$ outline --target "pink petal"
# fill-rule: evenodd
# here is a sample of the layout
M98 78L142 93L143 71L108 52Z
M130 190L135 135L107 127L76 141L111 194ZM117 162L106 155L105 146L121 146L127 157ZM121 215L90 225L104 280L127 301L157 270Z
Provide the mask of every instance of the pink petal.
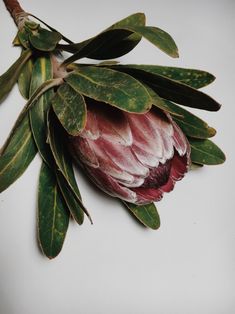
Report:
M154 108L146 114L146 116L149 120L154 130L155 129L157 128L167 134L170 138L173 134L173 128L171 124L171 121L168 116L160 110L158 110L155 108Z
M170 176L169 179L167 183L160 188L162 192L171 192L174 188L175 182Z
M92 181L101 189L106 193L112 196L120 198L129 202L135 203L137 198L136 197L136 193L129 189L121 186L119 183L110 176L106 174L102 171L99 169L91 168L87 168L87 172Z
M80 135L82 137L94 140L98 139L100 135L100 130L99 132L98 124L95 111L90 108L91 109L87 110L87 120L86 125L84 129Z
M160 201L162 198L163 193L160 189L148 188L143 188L139 187L141 188L136 188L132 189L136 194L137 195L137 199L136 204L145 204L156 201Z
M137 159L144 165L148 167L157 167L159 163L159 158L156 156L152 154L148 153L143 149L139 147L134 144L133 144L131 148L133 153L134 153Z
M132 132L133 140L133 144L141 149L147 153L155 156L161 158L163 155L163 146L162 139L159 133L155 131L146 115L134 114L129 114L127 115L130 126Z
M134 179L133 175L130 174L122 169L115 163L113 161L106 152L106 151L103 147L104 145L108 147L109 143L107 143L102 139L100 138L99 140L95 141L90 141L90 146L96 156L97 160L98 160L99 168L107 174L118 180L122 182L133 183Z
M189 146L188 142L185 136L177 124L173 121L172 120L172 124L174 129L174 134L173 138L174 142L174 146L179 154L181 156L185 155L187 151L188 150L190 149Z
M99 143L100 147L104 150L108 157L119 167L123 170L131 174L142 177L146 177L149 173L149 169L141 164L136 158L133 154L130 148L130 147L125 146L115 143L107 142L109 141L100 140Z
M122 185L126 187L134 188L136 187L140 187L144 182L144 178L142 178L137 176L133 176L133 180L130 182L131 181L117 180L121 185Z
M123 112L115 108L105 105L106 106L103 110L97 109L96 111L96 115L98 123L102 138L106 140L110 141L114 143L118 143L126 146L130 146L132 143L132 136L130 128L127 120Z
M188 159L186 155L182 156L184 157L179 156L176 152L172 161L172 166L170 174L170 177L175 181L181 180L184 176L188 169Z
M94 152L94 151L90 145L91 144L92 146L92 141L89 140L78 136L79 137L72 137L70 143L71 141L72 146L70 147L72 151L71 156L72 154L73 158L80 160L86 164L92 167L97 168L99 165L99 163L95 153Z
M165 163L165 162L173 157L174 153L174 149L173 142L172 138L168 136L165 132L161 132L163 145L163 156L160 160L161 163Z

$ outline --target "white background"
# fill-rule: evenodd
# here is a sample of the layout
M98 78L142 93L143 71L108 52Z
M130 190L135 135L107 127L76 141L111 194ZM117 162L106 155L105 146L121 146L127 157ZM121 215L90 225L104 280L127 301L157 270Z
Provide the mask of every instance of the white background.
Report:
M23 176L12 186L0 195L0 314L64 314L144 314L230 314L235 313L235 204L234 198L235 152L234 136L235 132L235 99L234 92L235 66L234 61L235 41L234 37L235 23L235 0L214 1L152 0L138 1L126 0L122 2L117 0L81 1L70 0L64 1L37 1L21 0L22 8L40 17L75 41L80 41L96 34L113 23L135 12L146 12L148 25L157 26L171 33L179 48L180 58L175 60L165 55L145 40L133 51L118 60L124 63L138 63L170 65L202 69L212 72L218 79L204 90L223 104L221 111L216 113L199 112L200 116L208 121L218 132L214 141L226 152L227 160L225 164L217 167L206 167L198 171L189 173L184 180L178 183L174 191L157 204L161 219L161 228L156 231L148 230L140 226L118 202L105 196L89 185L86 179L78 174L79 183L85 204L90 209L94 222L92 227L87 220L81 228L72 222L61 254L54 260L50 261L40 253L36 240L36 195L40 161L39 156L35 159ZM19 50L10 46L16 31L15 26L1 1L0 6L0 70L2 74L19 55ZM16 87L0 107L0 145L2 145L24 103Z

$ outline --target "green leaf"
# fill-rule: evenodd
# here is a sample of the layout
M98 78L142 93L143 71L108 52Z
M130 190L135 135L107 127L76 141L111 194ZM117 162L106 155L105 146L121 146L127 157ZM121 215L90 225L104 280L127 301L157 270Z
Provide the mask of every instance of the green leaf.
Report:
M192 162L199 164L211 165L215 165L220 164L224 162L226 158L224 154L220 148L211 141L207 139L206 140L202 140L189 138L189 142L191 147L191 158Z
M86 106L85 102L84 97L72 88L66 83L60 86L52 100L52 105L55 112L62 125L69 134L75 136L81 132L85 126L86 120Z
M55 79L54 79L46 81L40 85L30 98L25 105L23 109L20 113L10 134L9 137L10 138L15 129L19 126L21 122L27 114L30 108L31 109L33 107L36 102L45 92L54 87L60 85L63 81L63 79L59 78Z
M57 256L60 252L62 248L65 238L68 227L69 221L69 213L63 199L61 194L53 172L45 163L43 163L40 172L39 182L38 199L38 230L39 242L43 252L47 257L51 259Z
M18 87L21 94L25 99L29 99L30 95L29 96L30 85L32 73L33 63L32 58L30 58L25 64L22 69L19 75L18 80Z
M89 66L85 67L82 67L78 70L68 75L65 79L70 86L78 92L96 100L104 102L129 112L137 112L141 113L146 112L151 108L152 100L144 86L139 82L127 74L105 68Z
M122 28L133 32L139 35L140 36L142 36L149 41L154 45L164 52L170 56L175 58L179 56L178 51L178 49L174 41L170 35L166 32L159 28L150 26L135 26L129 25Z
M70 212L72 216L79 225L83 224L84 219L84 215L83 210L80 205L80 202L78 202L68 183L60 171L57 171L56 178L57 176L57 181L64 199ZM74 173L70 173L69 176L70 176L70 180L73 181L73 185L76 190L76 193L81 197L80 193L77 187L76 180L75 181ZM72 168L69 169L72 170Z
M32 54L33 53L29 50L25 50L21 55L13 64L4 74L0 76L0 103L6 97L13 87L17 80L23 67Z
M29 39L32 46L36 49L42 51L53 51L56 47L57 44L62 38L61 34L53 31L49 31L43 28L39 28L38 30L34 32L29 34Z
M20 31L17 32L19 33L17 33L19 41L23 48L24 47L26 49L30 48L29 37L30 31L27 27L23 27Z
M158 74L154 74L139 69L124 65L119 65L115 66L112 66L112 69L127 73L132 76L141 81L147 85L152 89L162 98L173 101L182 105L195 108L212 111L217 111L220 109L221 105L209 96L208 95L185 84L176 81Z
M63 175L66 180L69 187L80 207L90 220L92 224L91 218L87 210L83 204L81 198L73 173L72 162L70 157L67 152L66 145L63 140L63 135L61 131L60 126L56 120L54 114L51 110L48 115L48 141L50 145L54 158L59 169Z
M123 202L126 207L130 210L139 221L147 227L151 228L152 229L158 229L160 226L160 218L154 203L152 203L144 205L136 205L131 203L125 202Z
M113 24L109 27L106 30L116 29L120 27L124 27L129 25L132 26L144 26L146 21L145 14L143 13L138 12L128 16L125 18Z
M48 143L46 143L47 135L47 112L50 107L50 101L53 95L53 90L48 90L40 97L34 105L29 111L30 121L31 127L35 142L42 157L45 161L50 163L51 157L51 152ZM52 64L51 60L50 55L46 55L37 58L33 66L31 82L30 87L30 96L44 83L49 80L53 79L53 73Z
M158 108L175 116L181 116L177 112L172 109L171 108L166 100L162 99L161 97L157 95L157 93L152 90L148 85L143 84L147 90L152 99L152 104Z
M196 138L205 139L213 136L216 134L216 130L208 125L208 124L193 114L179 106L169 101L165 100L164 99L165 104L176 114L178 114L178 116L174 115L173 118L174 120L179 126L182 130L187 136Z
M147 72L154 74L161 75L180 82L190 86L197 89L205 86L211 83L215 80L215 77L211 74L205 71L198 70L194 69L181 68L177 67L172 67L153 65L140 65L128 64L127 67L138 69Z
M84 41L80 43L67 45L59 45L60 49L70 52L75 53L75 55L66 60L65 63L67 64L84 57L101 60L116 58L121 56L127 53L133 49L137 45L141 39L141 36L130 31L116 28L123 27L127 25L140 26L145 25L145 15L142 13L136 13L114 24L96 36Z
M48 28L52 31L58 33L60 33L61 37L64 41L70 43L74 43L69 39L67 38L54 28L49 25L45 22L36 16L30 13L28 13L28 16L31 16L36 19L42 23Z
M31 131L29 123L28 115L26 115L18 126L11 134L11 136L8 140L1 151L0 158L0 192L4 191L22 175L29 165L33 159L37 152L37 150Z

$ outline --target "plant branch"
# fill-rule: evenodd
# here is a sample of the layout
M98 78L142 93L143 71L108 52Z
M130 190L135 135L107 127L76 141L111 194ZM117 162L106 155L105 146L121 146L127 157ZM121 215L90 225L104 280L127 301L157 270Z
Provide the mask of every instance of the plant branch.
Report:
M4 3L7 9L10 13L14 21L18 28L20 26L23 18L24 20L28 14L22 8L17 0L3 0Z

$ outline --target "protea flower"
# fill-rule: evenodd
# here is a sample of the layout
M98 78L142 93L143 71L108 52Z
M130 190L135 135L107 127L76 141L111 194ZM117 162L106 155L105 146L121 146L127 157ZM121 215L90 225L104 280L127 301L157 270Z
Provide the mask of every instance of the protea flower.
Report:
M137 114L125 112L108 106L104 104L98 104L93 103L88 105L88 111L86 127L79 136L70 138L70 146L73 156L83 167L91 179L97 186L110 195L135 204L145 204L154 201L159 201L162 197L164 192L170 192L174 187L175 182L182 179L188 168L190 161L190 147L186 137L170 116L162 111L155 108L144 114Z
M81 197L73 168L73 160L77 161L84 169L93 182L105 192L123 200L124 204L142 224L153 229L159 228L160 220L157 210L153 202L161 199L164 192L169 192L174 188L175 182L183 178L191 163L195 165L208 165L224 163L225 157L223 153L209 138L215 135L215 130L202 120L180 106L213 111L221 109L219 103L198 89L211 83L214 79L213 75L205 71L156 65L135 64L120 64L114 59L129 53L144 38L163 52L172 57L178 57L178 49L172 37L166 32L158 27L146 25L145 14L135 13L115 23L97 35L82 42L74 43L52 27L35 16L25 12L16 0L3 0L18 28L17 34L13 42L22 49L21 55L4 74L0 75L0 103L4 100L16 82L22 95L27 101L6 141L0 151L0 193L4 191L22 175L38 152L43 159L39 177L38 198L38 217L37 221L39 242L44 254L50 258L57 256L62 248L71 215L79 225L84 221L84 213L91 219ZM100 60L100 63L80 63L81 58ZM63 51L72 54L67 58L63 59Z

